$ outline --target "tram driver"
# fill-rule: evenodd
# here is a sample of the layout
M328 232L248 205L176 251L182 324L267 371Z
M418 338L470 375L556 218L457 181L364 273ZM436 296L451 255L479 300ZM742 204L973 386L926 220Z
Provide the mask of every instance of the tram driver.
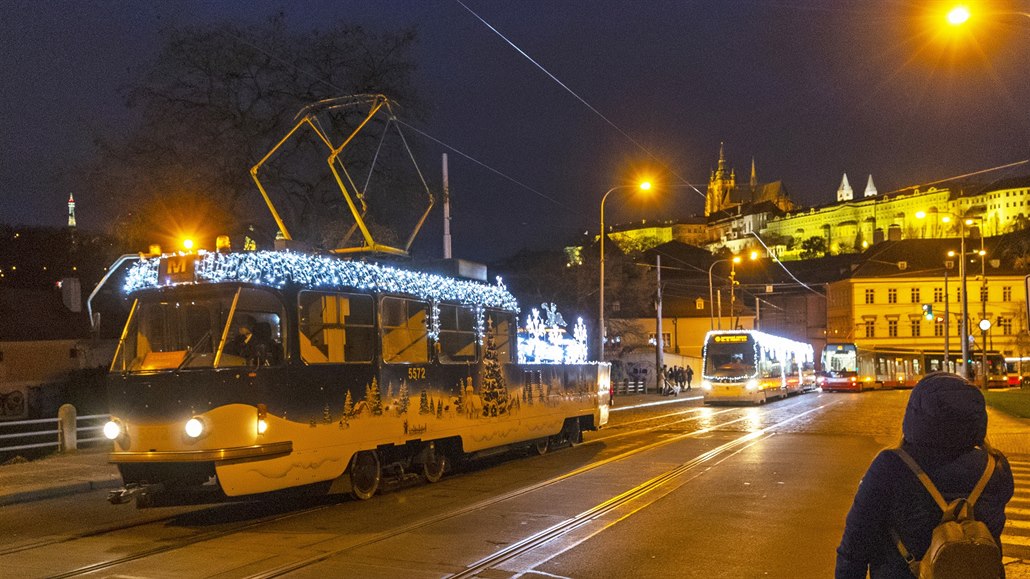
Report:
M236 336L226 346L226 353L243 358L250 364L261 365L267 365L275 363L274 354L275 345L272 340L271 329L268 323L256 321L253 316L245 314L239 317Z

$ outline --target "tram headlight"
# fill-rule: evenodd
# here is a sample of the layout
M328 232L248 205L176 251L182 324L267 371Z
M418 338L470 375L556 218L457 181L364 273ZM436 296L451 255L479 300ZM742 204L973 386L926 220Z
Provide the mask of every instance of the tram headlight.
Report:
M745 387L748 390L757 390L759 386L759 382L755 379L751 379L746 382Z
M205 426L201 418L193 417L185 423L185 431L188 436L192 438L199 438L204 431Z
M712 384L711 382L707 380L703 380L701 383L701 387L703 390L710 391L712 390Z
M121 423L115 420L111 420L103 425L103 433L106 438L113 441L117 439L122 435L123 431Z
M266 419L267 415L267 406L264 404L257 404L257 416L256 429L258 436L266 433L268 428L268 424Z

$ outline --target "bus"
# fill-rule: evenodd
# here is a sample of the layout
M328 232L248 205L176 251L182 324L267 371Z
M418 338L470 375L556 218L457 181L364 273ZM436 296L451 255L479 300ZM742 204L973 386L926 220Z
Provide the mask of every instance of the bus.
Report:
M703 348L701 385L705 404L724 402L749 402L761 405L771 399L780 398L805 391L812 382L805 369L810 368L814 360L812 345L754 330L713 331L706 335Z

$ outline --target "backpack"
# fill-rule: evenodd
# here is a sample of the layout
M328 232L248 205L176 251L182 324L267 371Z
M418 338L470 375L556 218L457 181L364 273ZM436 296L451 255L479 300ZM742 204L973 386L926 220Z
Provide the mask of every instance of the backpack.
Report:
M989 453L985 471L967 498L959 498L948 504L927 475L909 454L900 448L892 449L916 475L943 512L942 520L933 530L929 547L921 560L917 560L906 548L895 530L891 529L892 536L899 551L907 563L913 575L921 579L985 579L1002 577L1002 559L1001 550L986 525L974 518L973 507L995 470L995 457Z

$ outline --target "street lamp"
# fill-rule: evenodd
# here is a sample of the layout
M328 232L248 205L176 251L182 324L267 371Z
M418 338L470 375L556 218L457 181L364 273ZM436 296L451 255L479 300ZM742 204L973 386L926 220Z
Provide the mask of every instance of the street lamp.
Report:
M733 256L732 258L728 258L716 260L710 265L708 275L709 279L710 301L710 329L715 330L714 305L714 291L712 274L714 266L719 263L726 262L731 262L730 284L731 288L731 305L730 316L732 322L733 316L733 304L735 295L733 287L735 280L735 265L741 263L742 259L740 256ZM721 321L722 315L720 306L719 313L719 329L721 329ZM751 259L757 259L757 252L752 252Z
M599 361L604 361L604 351L606 340L606 333L604 319L604 309L605 301L604 297L605 279L605 271L604 267L605 261L604 243L606 235L604 223L604 212L605 202L607 198L612 192L622 189L633 188L634 186L630 185L614 186L606 192L602 197L600 208L600 269L599 292L599 328L598 332L599 340ZM641 191L648 191L651 187L651 183L647 181L643 181L635 186Z
M959 219L960 235L960 257L959 264L961 313L960 326L960 338L962 349L962 359L959 374L968 378L969 343L968 328L968 307L966 263L966 227L973 224L974 218L963 218L951 213L947 213L939 219L945 224L950 223L950 215ZM924 219L927 215L925 211L919 211L914 215L918 219ZM982 225L981 227L981 238L982 236Z

